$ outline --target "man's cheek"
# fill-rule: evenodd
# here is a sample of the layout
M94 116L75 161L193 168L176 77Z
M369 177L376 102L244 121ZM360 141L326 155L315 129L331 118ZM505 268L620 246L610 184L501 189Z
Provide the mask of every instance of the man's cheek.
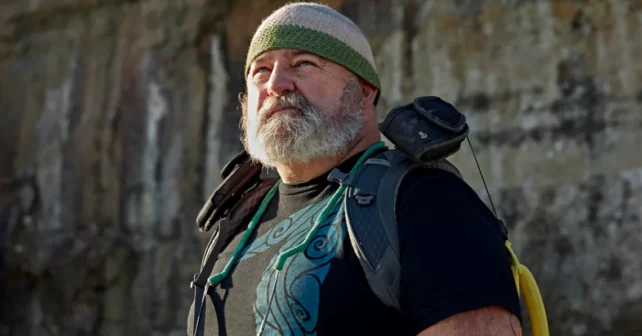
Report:
M257 90L253 89L248 92L247 99L250 109L257 112L260 107L265 101L266 96L261 97L263 96Z

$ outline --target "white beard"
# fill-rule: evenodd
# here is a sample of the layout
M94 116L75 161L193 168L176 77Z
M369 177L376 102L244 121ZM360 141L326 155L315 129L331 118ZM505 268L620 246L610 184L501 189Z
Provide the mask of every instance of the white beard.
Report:
M316 159L338 155L346 151L350 145L357 137L363 126L364 118L360 103L362 97L359 85L354 81L347 84L337 111L321 111L310 103L302 96L295 92L277 99L267 98L262 109L266 111L277 106L293 106L299 110L295 112L278 112L266 121L259 118L247 118L247 112L244 105L242 128L244 130L243 143L248 154L255 160L270 168L277 165L304 164Z

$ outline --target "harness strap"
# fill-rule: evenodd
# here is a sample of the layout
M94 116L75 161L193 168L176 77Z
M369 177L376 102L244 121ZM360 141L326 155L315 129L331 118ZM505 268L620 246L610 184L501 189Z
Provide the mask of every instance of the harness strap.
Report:
M193 336L204 336L206 308L205 301L209 292L208 278L212 273L215 264L222 249L226 247L229 242L229 238L237 231L239 227L247 221L265 195L277 180L273 180L266 180L248 193L232 210L229 216L219 220L218 228L212 236L208 244L200 272L194 275L194 280L190 283L190 287L194 290L194 299L193 303L194 309L193 323L194 327L193 332Z

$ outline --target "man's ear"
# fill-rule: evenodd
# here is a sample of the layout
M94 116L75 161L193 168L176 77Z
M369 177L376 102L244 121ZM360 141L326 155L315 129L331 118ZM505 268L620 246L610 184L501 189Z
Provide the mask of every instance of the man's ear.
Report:
M376 97L377 97L378 93L378 89L369 83L364 80L360 78L360 81L363 98L363 105L366 106L370 104L374 105Z

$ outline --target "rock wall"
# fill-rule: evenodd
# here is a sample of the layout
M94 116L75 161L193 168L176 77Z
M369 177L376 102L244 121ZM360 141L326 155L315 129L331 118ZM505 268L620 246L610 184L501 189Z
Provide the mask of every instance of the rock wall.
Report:
M0 6L0 289L1 298L0 335L184 335L186 314L192 296L188 284L198 267L207 234L199 233L193 221L203 201L217 184L221 166L239 150L237 95L243 88L242 69L246 47L261 18L286 1L142 0L4 0ZM537 278L547 306L552 335L642 335L642 152L642 11L642 2L635 0L546 0L334 1L325 2L353 18L372 41L383 83L380 118L394 105L404 103L419 95L437 95L454 103L467 117L472 130L470 137L497 210L508 223L516 252ZM469 145L452 158L472 185L487 199Z

